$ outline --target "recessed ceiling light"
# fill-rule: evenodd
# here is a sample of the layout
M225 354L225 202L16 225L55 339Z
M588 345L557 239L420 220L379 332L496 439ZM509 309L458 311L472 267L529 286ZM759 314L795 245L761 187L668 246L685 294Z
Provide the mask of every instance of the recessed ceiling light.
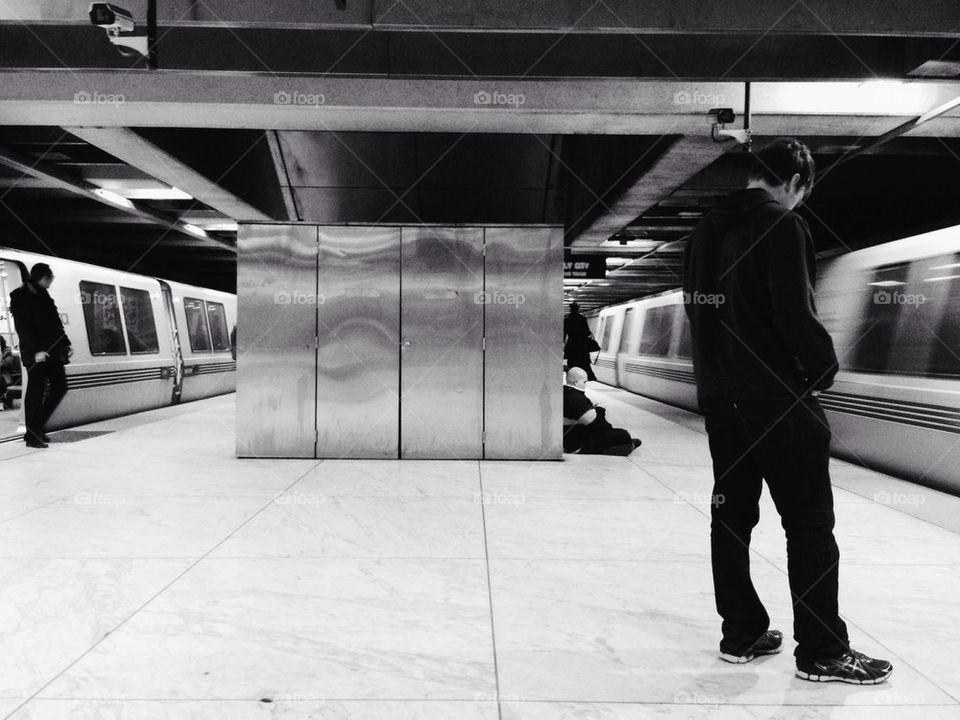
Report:
M95 188L92 192L96 195L110 203L119 207L130 209L134 208L134 204L127 198L113 191L101 188Z

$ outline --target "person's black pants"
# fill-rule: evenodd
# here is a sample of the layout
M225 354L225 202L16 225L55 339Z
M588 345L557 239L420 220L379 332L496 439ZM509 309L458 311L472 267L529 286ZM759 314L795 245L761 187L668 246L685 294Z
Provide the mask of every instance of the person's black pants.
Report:
M828 468L831 431L817 399L808 395L799 400L792 398L744 401L718 400L703 403L715 478L711 528L712 565L717 609L723 620L721 650L739 656L769 629L769 617L751 581L749 547L752 529L758 522L762 480L766 481L786 534L789 582L793 601L795 657L809 659L836 657L848 648L847 628L838 613L838 577L839 551L833 534L834 518L832 489Z
M45 433L46 423L67 392L67 384L64 365L53 358L49 358L43 362L34 363L28 370L28 380L24 403L26 431L25 440L39 440Z

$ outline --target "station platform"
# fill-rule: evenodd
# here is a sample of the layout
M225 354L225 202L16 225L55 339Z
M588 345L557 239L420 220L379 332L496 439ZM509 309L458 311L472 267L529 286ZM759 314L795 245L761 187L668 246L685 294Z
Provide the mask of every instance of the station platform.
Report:
M714 608L709 557L710 461L700 419L688 413L592 383L587 394L607 407L609 419L644 439L630 458L569 456L562 462L237 460L234 456L234 396L211 399L56 433L49 450L26 450L19 442L0 446L0 717L22 720L81 718L244 720L253 718L391 720L638 720L642 718L738 719L937 720L960 717L960 499L834 461L842 611L856 649L892 660L896 668L888 684L872 687L809 683L794 677L792 627L783 535L767 493L753 544L753 575L775 624L787 637L784 653L737 667L718 660L719 621Z

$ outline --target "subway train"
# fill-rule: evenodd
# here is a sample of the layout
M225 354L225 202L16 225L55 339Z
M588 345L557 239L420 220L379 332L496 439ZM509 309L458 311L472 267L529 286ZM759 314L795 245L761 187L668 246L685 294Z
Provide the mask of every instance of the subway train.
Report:
M816 301L822 320L833 337L841 367L833 386L819 395L834 433L833 455L914 482L960 494L960 225L845 254L819 263ZM594 368L598 381L693 411L698 411L691 357L691 340L680 290L604 308L590 323L601 348Z
M48 428L54 430L235 391L236 379L233 339L236 322L236 295L73 261L0 247L0 334L15 353L19 350L14 323L7 306L10 292L21 285L34 263L43 262L51 266L55 278L50 291L72 344L73 356L66 368L68 393L50 420ZM23 429L18 367L7 375L15 380L6 390L7 404L14 407L0 412L0 440L15 438Z

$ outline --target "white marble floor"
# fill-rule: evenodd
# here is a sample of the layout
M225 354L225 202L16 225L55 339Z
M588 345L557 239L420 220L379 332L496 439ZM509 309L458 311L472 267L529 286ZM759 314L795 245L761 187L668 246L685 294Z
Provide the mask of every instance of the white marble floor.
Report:
M913 493L942 509L937 517L960 517L960 500L835 462L842 609L857 647L895 662L892 682L873 688L809 684L793 677L792 640L784 653L742 667L716 659L719 624L714 611L708 554L709 457L698 419L600 386L592 390L614 420L641 435L645 445L630 458L571 456L562 463L236 460L233 456L233 397L219 398L84 428L112 432L36 451L0 444L0 719L208 720L289 719L637 720L641 718L923 719L960 718L960 534L911 512L921 504L895 506L873 502L879 489ZM789 637L791 625L784 547L777 516L766 499L754 546L754 577L776 623Z

